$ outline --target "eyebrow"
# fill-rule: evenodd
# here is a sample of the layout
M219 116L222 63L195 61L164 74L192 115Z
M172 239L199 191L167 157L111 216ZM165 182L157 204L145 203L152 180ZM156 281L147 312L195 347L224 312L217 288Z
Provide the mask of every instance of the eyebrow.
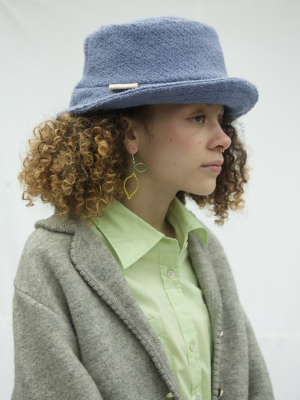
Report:
M214 104L208 103L204 103L206 106L211 108L213 105ZM222 106L221 111L225 111L225 107L223 104L223 108Z
M213 104L209 103L204 103L206 106L211 107L212 107ZM224 109L224 105L223 108L221 109Z

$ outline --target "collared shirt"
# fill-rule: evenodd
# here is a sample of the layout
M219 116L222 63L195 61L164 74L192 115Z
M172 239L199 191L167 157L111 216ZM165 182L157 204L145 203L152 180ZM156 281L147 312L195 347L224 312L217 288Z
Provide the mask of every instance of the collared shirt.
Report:
M213 349L213 345L210 318L203 295L189 257L187 240L189 231L194 231L201 240L207 245L207 231L199 221L181 202L178 198L174 197L169 207L166 217L169 222L175 229L176 239L167 237L128 209L121 203L115 199L105 211L103 216L97 219L91 229L110 250L121 270L138 304L156 333L163 346L183 396L185 400L211 400L211 365ZM173 397L171 393L166 397Z

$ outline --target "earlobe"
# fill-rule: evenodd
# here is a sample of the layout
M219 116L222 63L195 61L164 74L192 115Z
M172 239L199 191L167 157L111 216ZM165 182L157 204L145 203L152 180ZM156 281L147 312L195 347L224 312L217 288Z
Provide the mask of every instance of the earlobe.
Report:
M126 134L125 132L125 137L123 141L123 143L128 153L130 153L130 147L131 149L130 142L130 141L126 135Z
M133 133L132 128L129 127L128 129L125 129L123 142L126 149L129 154L135 153L134 152L134 147L135 149L139 146L137 146L136 138Z

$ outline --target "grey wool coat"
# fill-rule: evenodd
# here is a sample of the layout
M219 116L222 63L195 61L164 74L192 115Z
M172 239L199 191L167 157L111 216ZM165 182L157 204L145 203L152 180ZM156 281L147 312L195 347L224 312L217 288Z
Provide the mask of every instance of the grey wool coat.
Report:
M183 400L163 347L132 294L121 271L110 251L80 218L73 217L63 222L59 221L55 212L51 217L37 221L33 232L27 239L20 260L14 282L13 315L13 324L15 359L15 379L12 400L163 400L170 391L174 399ZM206 227L208 234L208 246L204 245L194 232L189 232L188 236L190 257L210 314L214 347L212 366L212 400L275 400L269 375L252 327L241 305L231 268L224 251L216 236Z

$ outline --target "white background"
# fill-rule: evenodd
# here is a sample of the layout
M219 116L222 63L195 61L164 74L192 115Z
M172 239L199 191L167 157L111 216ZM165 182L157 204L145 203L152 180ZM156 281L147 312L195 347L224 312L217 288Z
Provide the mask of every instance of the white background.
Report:
M249 164L252 168L251 177L245 193L246 206L243 211L231 212L229 221L222 228L215 225L213 216L209 217L204 210L197 210L194 202L186 205L214 231L225 249L234 274L241 302L252 324L269 371L277 400L300 399L298 383L300 367L299 274L299 209L300 187L299 173L300 141L299 79L300 63L299 51L300 43L300 2L296 0L239 0L152 0L146 3L139 0L83 0L0 0L1 58L0 73L1 197L0 342L0 400L8 400L11 396L14 380L12 317L13 281L23 247L37 220L52 215L52 208L38 200L34 207L27 208L21 198L22 192L17 179L25 145L35 126L47 118L51 118L68 106L73 88L81 78L83 69L83 41L85 36L98 28L101 24L127 22L134 19L164 15L180 16L195 19L211 25L217 30L224 53L228 75L245 78L254 83L259 91L259 101L250 113L238 119L244 124L244 139L249 155Z

